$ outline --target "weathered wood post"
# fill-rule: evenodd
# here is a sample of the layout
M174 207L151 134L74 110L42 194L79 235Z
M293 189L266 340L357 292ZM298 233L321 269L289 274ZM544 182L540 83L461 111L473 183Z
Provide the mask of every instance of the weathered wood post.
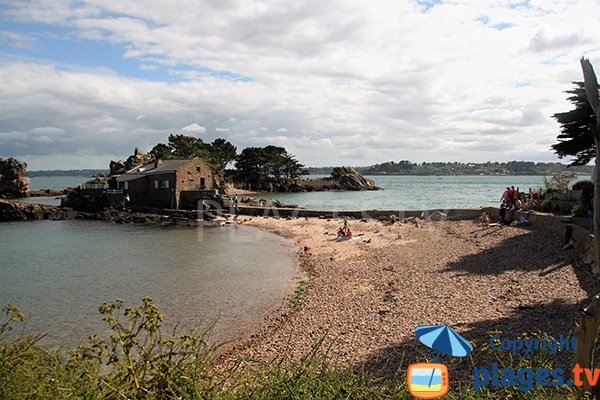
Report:
M592 65L589 60L582 57L580 61L583 72L586 96L589 103L596 117L595 124L590 124L589 128L593 135L596 149L594 183L594 201L593 205L594 211L593 221L594 233L595 267L600 268L600 186L599 182L600 174L600 103L599 88L595 72ZM576 347L574 363L584 368L593 368L594 358L594 349L600 327L600 295L595 295L591 304L583 310L583 317L580 324L575 331L576 341ZM596 398L600 397L600 384L592 389L586 379L584 379L584 391L592 391Z

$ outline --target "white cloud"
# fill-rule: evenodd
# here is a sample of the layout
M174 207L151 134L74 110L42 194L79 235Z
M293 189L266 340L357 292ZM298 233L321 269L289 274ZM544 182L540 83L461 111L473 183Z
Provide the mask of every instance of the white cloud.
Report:
M273 143L283 145L307 165L353 164L363 165L390 160L409 159L415 161L476 161L521 159L556 160L549 148L559 132L551 114L571 109L565 98L572 81L582 79L578 61L583 54L600 69L600 32L597 28L600 6L596 0L528 2L516 7L512 1L453 0L445 2L375 1L308 1L300 3L223 1L202 3L182 2L174 6L170 2L36 0L10 3L1 12L17 26L20 22L48 24L48 29L67 30L70 37L92 39L122 50L123 65L101 63L76 65L72 59L37 58L34 51L26 57L0 52L0 147L5 155L41 158L80 152L125 157L136 145L148 149L174 132L193 134L209 142L220 134L239 148ZM43 32L19 32L12 28L0 36L0 40L20 39L22 46L44 47ZM132 77L131 62L150 78ZM39 127L52 127L58 130L39 133ZM95 158L81 158L81 166Z
M200 134L206 133L206 128L195 123L188 125L181 129L181 132L187 133L191 133Z

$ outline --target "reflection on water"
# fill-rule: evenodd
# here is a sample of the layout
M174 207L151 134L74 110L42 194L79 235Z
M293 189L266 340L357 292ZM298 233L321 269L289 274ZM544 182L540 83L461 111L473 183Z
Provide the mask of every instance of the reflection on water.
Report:
M276 236L250 228L231 226L220 228L163 228L112 224L90 221L40 221L0 224L0 235L3 239L0 249L0 305L11 303L32 314L28 327L35 331L47 332L50 343L59 343L68 339L75 344L90 332L105 329L96 308L103 302L121 298L129 305L137 305L143 296L150 296L165 315L167 328L178 324L191 329L204 329L217 319L214 336L220 340L232 338L242 330L254 326L269 308L280 303L292 275L295 263L288 242Z

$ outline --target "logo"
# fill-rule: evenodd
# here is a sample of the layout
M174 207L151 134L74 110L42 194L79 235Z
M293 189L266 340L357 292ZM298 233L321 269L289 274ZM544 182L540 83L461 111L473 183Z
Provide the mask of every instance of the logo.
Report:
M470 343L447 325L424 325L416 327L415 334L418 340L425 345L435 351L432 363L417 363L409 365L407 372L407 386L411 395L419 399L430 399L442 397L446 395L449 389L449 377L446 365L438 363L441 353L455 357L463 357L469 354L473 349Z
M434 363L418 363L409 365L407 372L407 385L410 393L415 397L421 399L431 399L445 396L449 390L448 379L448 373L447 368L444 364Z

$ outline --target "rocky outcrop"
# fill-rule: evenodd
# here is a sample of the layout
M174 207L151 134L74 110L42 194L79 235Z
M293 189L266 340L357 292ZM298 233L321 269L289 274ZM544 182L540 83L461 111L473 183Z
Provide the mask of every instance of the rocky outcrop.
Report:
M72 210L49 205L37 204L32 204L19 201L9 200L4 200L0 199L0 221L24 221L46 219L58 220L65 219L72 219L76 218L78 214Z
M0 197L14 198L27 197L29 192L29 179L24 178L27 164L13 158L4 159L0 157Z
M31 191L29 192L29 196L32 197L56 197L64 195L65 190L62 190L54 188L49 188L47 189L43 189Z
M350 167L336 167L329 178L297 180L294 184L287 188L291 192L321 191L338 190L358 191L365 190L380 190L381 188L377 187L373 180L366 178L361 175L354 169Z
M129 156L125 162L121 161L122 160L117 161L111 160L109 165L110 171L109 175L119 175L138 166L142 165L152 160L152 156L143 152L137 147L136 147L133 155Z
M332 174L332 178L337 179L340 185L347 190L357 191L364 190L380 190L375 184L373 180L364 177L351 167L341 167L341 170L339 174L336 174L336 168Z
M60 206L72 208L78 211L89 212L96 212L101 211L107 208L111 205L105 192L94 190L86 190L79 188L68 188L64 190L65 196L62 201Z

